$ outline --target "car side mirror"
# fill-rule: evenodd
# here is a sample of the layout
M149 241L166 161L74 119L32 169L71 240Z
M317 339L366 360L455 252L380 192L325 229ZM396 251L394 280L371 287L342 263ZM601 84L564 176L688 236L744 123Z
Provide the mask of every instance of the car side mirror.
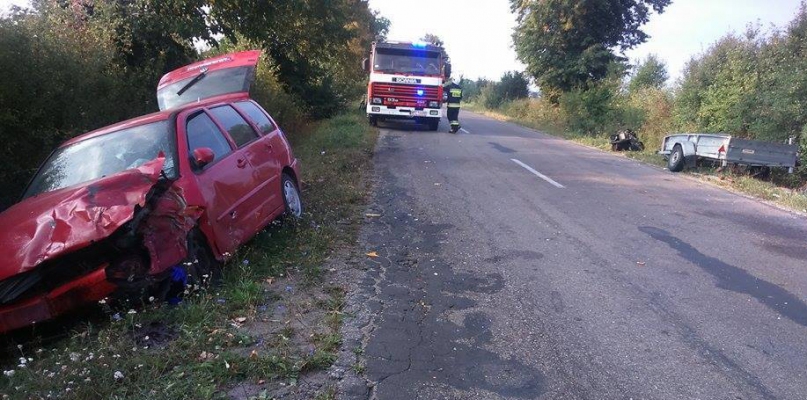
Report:
M201 170L207 165L213 162L215 158L215 155L212 149L207 147L202 147L193 150L192 155L192 159L195 169Z
M369 72L370 69L369 60L368 58L364 58L362 62L362 65L363 71L368 72Z
M444 69L444 74L446 79L450 78L451 77L451 73L452 67L451 69L451 64L445 64Z

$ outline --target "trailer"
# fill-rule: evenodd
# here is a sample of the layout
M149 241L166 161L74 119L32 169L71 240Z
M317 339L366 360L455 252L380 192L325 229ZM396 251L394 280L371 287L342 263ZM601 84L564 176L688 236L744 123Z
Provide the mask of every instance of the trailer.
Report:
M784 144L762 141L737 138L727 134L699 133L680 133L666 136L663 140L659 154L663 155L668 162L668 169L673 172L680 172L686 167L694 167L698 160L708 160L718 163L724 167L730 164L752 167L777 167L788 168L791 173L798 160L798 146L793 144Z

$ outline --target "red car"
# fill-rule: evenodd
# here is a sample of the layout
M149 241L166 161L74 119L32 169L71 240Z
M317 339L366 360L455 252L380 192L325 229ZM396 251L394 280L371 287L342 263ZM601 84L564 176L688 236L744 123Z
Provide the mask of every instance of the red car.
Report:
M246 51L208 59L165 74L156 90L161 111L97 130L65 142L45 161L27 188L20 202L0 213L0 333L49 319L85 304L95 302L120 291L160 287L178 276L199 280L281 214L302 215L302 205L299 193L299 166L282 131L264 109L247 95L261 51Z

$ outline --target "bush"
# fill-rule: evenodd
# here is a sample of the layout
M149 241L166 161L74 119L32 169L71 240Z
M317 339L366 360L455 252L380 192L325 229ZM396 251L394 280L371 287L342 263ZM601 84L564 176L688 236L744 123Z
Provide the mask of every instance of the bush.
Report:
M640 122L636 128L631 128L637 133L647 149L655 150L660 148L663 137L672 132L674 125L672 116L673 112L673 97L671 93L663 89L652 87L646 87L631 92L627 99L627 106L640 112L641 116Z

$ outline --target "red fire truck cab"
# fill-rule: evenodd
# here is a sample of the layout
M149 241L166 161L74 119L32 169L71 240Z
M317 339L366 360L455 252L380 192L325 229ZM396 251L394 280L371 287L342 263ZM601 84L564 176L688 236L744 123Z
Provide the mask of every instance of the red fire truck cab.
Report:
M432 44L404 42L377 42L372 45L371 58L365 60L364 69L370 73L366 104L366 111L370 125L376 125L378 121L398 119L412 120L428 126L430 130L437 130L442 115L443 87L444 79L450 78L450 65L446 62L444 48Z

